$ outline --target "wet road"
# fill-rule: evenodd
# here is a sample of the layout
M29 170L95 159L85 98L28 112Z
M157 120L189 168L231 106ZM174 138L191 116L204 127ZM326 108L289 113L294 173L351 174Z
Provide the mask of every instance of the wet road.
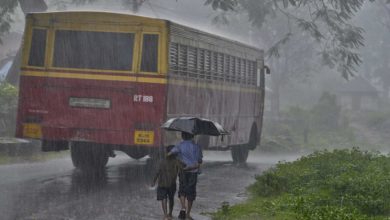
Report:
M100 173L87 174L73 168L70 158L62 158L40 163L8 165L0 166L0 219L29 219L49 220L64 219L96 219L107 220L114 219L149 220L162 219L160 205L156 200L155 191L148 188L153 175L150 164L145 159L139 161L133 160L125 155L120 154L115 158L110 160L106 170ZM214 211L220 206L221 202L226 201L232 204L242 201L246 198L245 187L254 181L254 176L260 173L278 160L277 159L250 157L248 167L238 167L232 164L229 153L213 153L205 154L205 162L198 183L198 196L193 209L193 217L198 220L210 219L205 213ZM179 203L176 201L174 214L178 213Z

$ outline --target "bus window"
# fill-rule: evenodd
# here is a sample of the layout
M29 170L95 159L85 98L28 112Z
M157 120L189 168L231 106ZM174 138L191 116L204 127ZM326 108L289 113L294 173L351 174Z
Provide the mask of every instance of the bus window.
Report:
M144 34L143 37L142 53L141 64L141 72L157 72L158 68L158 47L159 35L155 34Z
M90 31L81 31L57 30L55 36L54 54L53 63L54 68L55 67L89 69L114 70L132 70L133 56L134 42L135 34L133 33L94 32Z
M33 29L32 34L31 46L30 51L28 65L31 66L44 67L45 55L46 39L47 31L42 29Z

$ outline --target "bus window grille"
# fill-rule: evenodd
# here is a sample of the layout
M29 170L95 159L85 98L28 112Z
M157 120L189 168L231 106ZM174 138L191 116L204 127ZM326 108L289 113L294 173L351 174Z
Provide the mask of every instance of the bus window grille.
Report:
M205 50L203 49L198 49L198 65L197 69L199 70L199 77L203 79L205 78Z
M179 45L179 66L178 64L179 70L178 68L180 75L184 76L187 75L187 58L188 60L187 53L187 46L183 45Z
M231 65L230 63L231 67L230 70L231 72L230 71L232 82L235 83L236 83L236 58L233 56L231 56Z
M188 71L189 77L194 78L198 77L197 76L196 72L197 62L197 49L194 47L188 47Z
M240 58L236 58L236 82L239 84L241 84L241 69L240 71L241 64L241 60Z
M170 65L171 71L175 74L179 73L178 72L178 44L176 43L171 43L170 48Z
M247 68L246 62L247 64L247 60L243 59L241 65L242 65L241 70L242 68L243 83L244 84L248 84L249 80L248 79L247 69L246 66Z
M253 85L251 86L255 85L254 82L255 82L254 79L255 79L253 73L253 61L248 61L248 68L250 79L250 85Z
M225 55L225 61L224 66L225 66L224 70L225 78L227 82L231 82L230 73L230 57L229 55Z
M256 86L256 75L257 75L256 73L255 62L252 61L251 63L251 67L252 81L252 85L255 86Z
M195 77L200 78L200 74L201 74L199 67L200 63L199 65L200 59L200 49L198 48L196 48L196 58L197 56L195 67L195 72L197 76Z
M211 71L211 61L212 63L211 51L207 50L205 52L205 77L206 79L210 79Z
M248 60L247 63L248 74L249 80L249 85L251 85L252 87L253 83L253 76L251 67L252 63L252 61Z
M245 67L245 60L243 59L241 59L240 67L241 79L241 83L245 85L246 83Z
M223 74L225 81L226 82L230 82L229 73L229 56L226 54L224 54L223 65Z
M258 76L258 68L257 64L258 66L257 62L253 62L254 66L253 65L254 71L253 69L254 73L255 81L255 85L257 85L258 79L257 80Z
M211 52L213 53L212 58L212 79L214 80L218 80L218 53L214 52Z
M224 81L223 73L224 59L224 55L222 53L218 53L217 55L218 59L217 64L217 75L219 79L217 80Z

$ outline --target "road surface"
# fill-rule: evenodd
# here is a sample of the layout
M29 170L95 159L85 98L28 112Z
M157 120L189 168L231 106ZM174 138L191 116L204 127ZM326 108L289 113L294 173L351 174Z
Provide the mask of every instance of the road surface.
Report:
M111 158L105 172L87 174L73 168L70 158L66 157L38 163L17 164L0 166L0 219L5 220L23 219L30 220L82 220L86 219L107 220L113 219L150 220L162 219L160 204L156 200L156 193L149 186L153 173L149 162L145 159L139 161L131 159L122 153L115 158ZM205 154L205 161L198 183L198 195L193 208L193 217L198 220L211 219L207 213L217 210L224 201L234 204L246 200L245 187L254 182L254 176L260 173L282 158L256 157L250 157L247 166L237 166L231 163L229 153L210 152ZM174 215L177 216L179 205L178 200L176 200Z

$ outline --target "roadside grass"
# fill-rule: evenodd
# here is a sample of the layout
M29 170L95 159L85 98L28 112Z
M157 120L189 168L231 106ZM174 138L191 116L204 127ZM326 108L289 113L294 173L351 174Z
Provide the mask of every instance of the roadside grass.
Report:
M31 155L15 156L10 156L6 154L2 153L0 153L0 165L12 164L21 163L27 163L42 162L50 160L64 157L68 155L70 153L67 151L62 151L60 152L40 152L32 153Z
M232 206L226 205L222 205L220 209L216 213L212 214L212 219L215 220L250 220L254 219L259 220L280 220L284 219L287 220L291 219L295 219L296 216L294 212L286 210L281 206L277 205L280 200L285 197L277 198L267 198L255 197L257 198L252 198L245 203Z
M347 150L320 151L301 158L293 162L281 162L261 175L256 176L256 182L247 188L252 198L242 204L231 206L225 202L218 211L212 215L214 220L253 219L288 220L292 219L303 220L321 220L325 219L344 220L381 220L390 219L390 157L374 152L363 151L356 148Z

